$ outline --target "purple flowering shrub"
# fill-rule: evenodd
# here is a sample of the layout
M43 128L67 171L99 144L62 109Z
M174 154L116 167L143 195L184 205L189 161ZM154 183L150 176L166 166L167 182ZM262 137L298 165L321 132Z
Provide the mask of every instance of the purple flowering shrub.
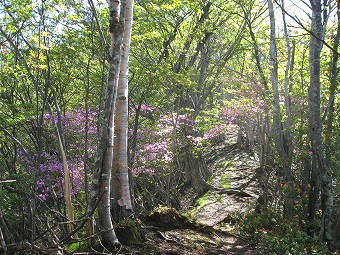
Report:
M228 88L226 92L224 104L221 108L221 112L225 117L228 123L232 123L237 124L241 122L245 122L245 119L251 119L255 118L264 111L265 102L263 98L263 89L261 85L259 85L257 81L245 80L241 78L225 78L224 82Z
M138 130L137 136L137 148L132 168L132 173L137 174L146 173L151 175L155 175L159 173L166 173L170 168L177 153L183 148L189 145L192 150L199 150L212 143L217 143L227 139L227 134L233 136L237 133L253 143L254 137L260 127L263 116L265 105L262 95L263 91L256 81L250 81L234 78L226 78L224 82L227 88L224 103L210 110L202 111L200 115L194 120L190 118L189 114L168 113L160 116L157 121L149 122ZM142 104L141 109L141 116L147 120L154 119L154 116L157 111L153 108Z
M132 173L137 174L145 173L151 175L162 173L166 173L170 166L173 160L174 156L173 140L175 132L178 127L174 114L169 114L161 117L158 122L154 125L149 127L141 128L138 130L136 139L138 140L137 149L135 153L135 161L132 168Z
M36 181L33 185L36 192L41 200L47 200L51 195L52 190L56 196L61 197L63 196L64 175L62 162L54 127L54 122L59 123L57 115L46 114L43 116L44 122L43 126L44 138L43 147L41 152L33 152L19 153L21 156L19 161L20 167L25 168L28 174L35 177ZM61 123L63 136L65 143L65 149L71 181L71 194L75 195L84 189L84 163L85 141L85 123L86 115L84 111L80 110L72 112L66 112L61 118ZM88 117L89 124L88 133L88 154L90 159L94 156L96 143L97 130L95 121L96 117L96 113L90 111Z
M205 132L202 139L203 141L207 141L210 143L216 143L223 142L226 138L227 140L226 134L229 133L233 133L238 132L238 126L233 124L229 124L223 123L224 124L219 124L210 129Z
M196 129L202 120L195 121L190 118L188 114L169 113L160 116L158 121L154 124L146 125L142 128L138 129L136 136L137 141L137 149L135 153L135 160L132 166L132 173L136 175L143 174L153 175L162 174L167 174L173 164L176 153L180 153L183 148L190 148L192 151L201 149L206 145L218 139L226 133L237 128L235 125L229 124L228 125L226 119L224 123L206 129L206 133L200 132Z
M245 138L246 145L253 149L256 139L258 138L256 134L260 133L260 128L264 120L265 101L263 97L263 91L256 81L250 81L239 79L227 79L225 81L229 87L225 97L226 99L220 110L220 114L227 124L234 124L238 126L239 138L239 143Z
M225 103L225 105L221 110L221 111L224 116L226 120L227 124L236 124L240 125L242 123L246 123L248 118L249 119L257 119L259 115L263 113L264 109L264 100L256 98L252 99L246 98L242 96L242 97L235 98Z
M169 113L161 114L153 108L146 106L140 108L140 124L136 134L133 135L138 142L131 167L132 172L135 176L139 176L135 180L137 197L142 197L141 202L144 206L153 206L158 203L164 203L168 205L173 205L167 199L174 198L178 195L178 190L183 186L186 177L183 168L188 150L191 152L192 158L198 158L202 151L211 144L220 142L231 136L234 137L240 129L239 123L245 120L248 116L254 118L253 114L256 114L262 110L261 106L257 107L248 107L245 99L239 106L235 100L223 106L219 106L209 111L204 112L194 120L187 114ZM251 103L257 104L255 100ZM132 129L129 134L132 135ZM235 110L231 108L235 106Z
M160 116L157 121L149 121L149 123L147 118L140 122L144 125L139 128L136 136L137 142L137 146L135 154L135 159L132 165L131 170L134 175L138 176L135 180L135 191L139 198L142 198L140 203L145 207L151 208L158 204L165 204L169 206L174 206L176 202L178 189L182 184L183 174L176 167L176 160L179 153L182 153L183 149L192 146L200 146L202 137L197 136L197 131L195 128L195 123L187 114L168 113ZM145 113L140 116L147 116Z

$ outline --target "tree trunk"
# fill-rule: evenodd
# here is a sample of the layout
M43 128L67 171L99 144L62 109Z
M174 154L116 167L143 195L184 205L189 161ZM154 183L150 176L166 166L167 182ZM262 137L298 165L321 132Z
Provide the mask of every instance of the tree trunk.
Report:
M209 191L210 185L206 181L207 177L211 174L208 169L208 168L204 159L200 153L197 155L193 155L193 149L190 145L186 145L179 153L178 160L177 159L178 168L182 170L185 174L185 188L191 187L195 190L195 194L199 196L203 195L208 189Z
M69 233L73 232L74 226L74 212L72 203L71 192L71 182L65 148L65 142L63 138L62 128L61 113L55 89L51 86L50 71L50 61L49 54L50 53L46 52L47 67L46 78L45 76L47 87L52 91L54 104L55 105L58 121L56 122L53 116L54 114L51 106L47 99L46 104L50 112L57 138L58 142L58 145L61 157L64 177L64 195L66 211L66 216L69 223L67 224ZM73 237L77 237L76 233Z
M312 34L310 37L310 81L308 97L309 107L309 134L311 143L312 155L313 159L312 164L312 179L315 175L320 180L321 188L321 196L322 218L320 233L320 237L329 244L332 242L332 215L333 205L332 182L332 178L326 160L322 134L322 125L320 111L320 59L322 46L323 30L322 15L323 9L321 4L321 0L311 0L312 12L312 19L311 26ZM316 199L318 196L317 192L318 190L317 183L311 182L309 205L317 203ZM309 219L310 221L314 220L316 207L309 206Z
M130 190L129 175L127 151L128 151L128 77L128 68L131 33L132 29L133 9L134 0L127 0L125 18L125 24L122 48L119 81L117 95L116 109L115 130L114 154L113 170L118 177L119 175L120 185L120 194L113 194L115 199L112 201L114 210L112 210L113 216L116 220L120 220L130 214L132 210L132 204ZM120 199L116 199L120 196Z
M331 150L332 142L331 144L332 138L333 125L334 115L334 99L336 91L337 91L338 83L337 78L338 80L338 61L339 57L338 53L333 51L330 69L330 77L329 100L329 107L326 125L325 140L327 144L326 145L326 156L329 161L330 157L330 156L332 152ZM337 50L339 45L340 35L340 1L338 0L337 3L337 29L336 34L334 38L333 49Z
M336 235L334 235L333 246L332 245L333 250L340 249L340 213L339 211L337 217L335 221L333 233Z
M332 161L331 163L332 146L336 145L331 142L335 139L332 139L334 114L334 99L335 95L338 90L338 61L339 57L338 53L333 51L330 72L330 82L329 95L330 93L329 100L329 109L327 119L325 136L326 148L326 157L331 167ZM335 234L332 246L333 249L340 248L340 213L338 213L336 224L334 224L333 233ZM340 1L337 0L337 29L333 45L333 49L337 50L339 45L340 39Z
M273 4L272 0L268 0L268 4L270 21L270 61L272 69L271 72L271 81L273 93L273 125L274 143L284 170L284 191L285 195L284 200L284 217L290 219L293 215L293 205L294 199L292 196L292 182L291 163L292 159L290 151L291 151L291 145L287 143L287 139L285 139L283 128L282 118L280 110L280 99L278 83L278 69L277 52L275 34L275 18Z
M112 250L115 246L119 245L119 242L114 231L111 218L110 207L111 175L113 159L114 131L114 115L116 103L118 82L120 65L120 60L125 18L125 7L126 1L124 0L119 1L115 0L109 0L110 27L111 41L109 60L109 65L106 96L103 114L99 121L100 128L99 131L99 144L97 150L97 157L95 163L95 169L93 179L93 192L90 199L91 203L90 209L94 208L97 197L100 198L98 205L99 227L103 244L108 250Z

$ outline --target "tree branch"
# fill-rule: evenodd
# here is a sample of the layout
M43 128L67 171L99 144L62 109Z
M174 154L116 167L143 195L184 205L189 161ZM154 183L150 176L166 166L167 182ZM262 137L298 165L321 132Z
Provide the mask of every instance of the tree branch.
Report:
M320 38L314 33L304 25L302 23L297 17L292 15L285 10L282 6L282 5L279 4L277 0L274 0L275 3L281 8L283 12L295 21L300 27L318 40L320 41L328 48L333 52L339 56L340 56L340 53L325 41L324 39Z

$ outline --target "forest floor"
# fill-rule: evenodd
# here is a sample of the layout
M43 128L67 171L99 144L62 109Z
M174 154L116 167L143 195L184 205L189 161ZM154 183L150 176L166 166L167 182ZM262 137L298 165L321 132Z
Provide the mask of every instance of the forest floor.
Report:
M195 201L194 205L183 202L183 207L185 214L191 216L198 221L199 227L193 227L159 228L147 232L146 237L146 242L139 247L135 246L114 254L148 254L152 255L161 254L185 255L214 254L229 254L250 255L257 254L256 249L249 244L249 242L240 236L235 228L234 220L238 218L243 213L249 209L251 204L255 204L260 190L257 183L256 174L256 170L259 166L258 161L254 155L241 148L237 145L236 137L235 133L230 133L223 143L214 146L210 152L206 156L212 175L208 182L213 188ZM172 225L170 224L164 223L164 225Z

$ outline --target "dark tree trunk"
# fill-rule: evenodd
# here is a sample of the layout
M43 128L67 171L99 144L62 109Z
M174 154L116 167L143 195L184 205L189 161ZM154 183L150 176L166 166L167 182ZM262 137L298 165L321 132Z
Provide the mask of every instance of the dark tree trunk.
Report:
M326 145L326 154L328 161L332 152L332 150L331 152L332 142L333 123L334 117L334 99L336 91L338 91L338 63L339 55L338 53L333 51L330 69L330 82L329 95L330 93L329 100L329 104L328 108L329 108L327 117L325 137ZM333 49L337 50L339 45L340 35L340 1L338 0L337 3L337 30L336 34L334 38Z
M193 188L197 196L203 195L211 186L205 181L210 174L209 169L208 171L207 165L202 155L198 151L198 155L193 154L192 148L188 145L182 149L180 155L178 159L178 168L182 170L185 174L184 184L186 188Z
M324 31L322 20L323 9L321 4L321 0L311 0L312 12L312 20L311 27L312 33L310 37L310 55L309 59L310 63L310 83L308 96L309 108L309 135L311 143L312 157L312 171L309 202L309 220L313 221L316 213L316 209L315 205L319 194L319 181L321 185L321 197L322 219L320 233L320 237L329 244L332 243L332 215L333 205L332 182L332 177L327 164L322 134L322 124L320 112L320 60L322 45L322 40Z

